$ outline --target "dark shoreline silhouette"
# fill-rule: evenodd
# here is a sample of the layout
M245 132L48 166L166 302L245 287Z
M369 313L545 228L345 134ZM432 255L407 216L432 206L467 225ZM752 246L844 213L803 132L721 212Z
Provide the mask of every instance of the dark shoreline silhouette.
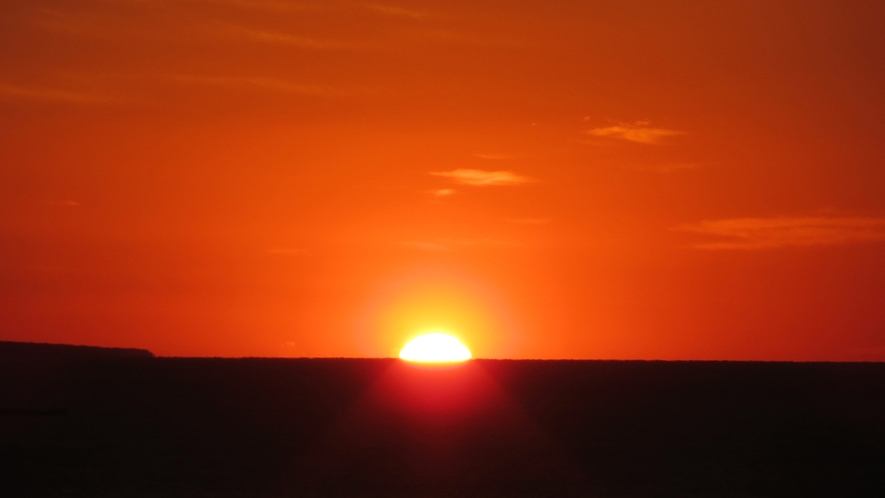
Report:
M453 368L421 368L392 359L158 358L143 350L119 350L0 342L0 482L5 496L433 496L885 496L885 363L836 363L475 360Z

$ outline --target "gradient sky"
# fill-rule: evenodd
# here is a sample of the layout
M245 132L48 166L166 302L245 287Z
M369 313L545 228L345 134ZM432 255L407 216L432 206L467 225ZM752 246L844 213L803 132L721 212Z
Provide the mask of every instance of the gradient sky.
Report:
M261 0L5 0L0 7L0 339L148 348L160 355L277 356L394 356L407 339L426 329L446 329L458 335L477 357L816 360L885 360L885 3L878 1L451 1L392 2Z

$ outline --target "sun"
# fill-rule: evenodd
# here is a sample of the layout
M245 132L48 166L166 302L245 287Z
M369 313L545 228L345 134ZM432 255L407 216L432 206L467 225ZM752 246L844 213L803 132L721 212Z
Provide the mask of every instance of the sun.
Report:
M443 363L460 362L468 360L472 357L470 350L460 342L457 338L445 333L435 332L419 336L407 343L400 352L399 357L403 360L426 363Z

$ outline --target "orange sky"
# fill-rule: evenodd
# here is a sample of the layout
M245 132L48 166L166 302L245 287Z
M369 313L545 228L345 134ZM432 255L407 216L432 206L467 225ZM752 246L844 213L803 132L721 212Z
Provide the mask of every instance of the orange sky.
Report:
M849 360L885 360L885 16L882 1L435 1L395 2L252 0L6 0L0 16L0 339L143 347L162 355L279 356L395 356L408 337L438 327L459 335L477 357Z

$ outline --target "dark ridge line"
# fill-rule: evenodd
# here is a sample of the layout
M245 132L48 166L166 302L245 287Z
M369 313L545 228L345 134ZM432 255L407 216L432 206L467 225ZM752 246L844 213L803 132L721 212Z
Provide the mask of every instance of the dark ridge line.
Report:
M107 357L130 357L155 358L154 354L148 350L136 348L108 347L50 343L11 341L0 341L0 355L12 354L17 355L62 356Z
M497 362L550 363L648 363L671 364L793 364L802 365L833 364L863 364L876 365L885 364L885 361L853 360L842 361L838 360L722 360L704 359L700 360L688 359L665 360L661 359L612 359L590 358L585 359L567 358L558 359L550 358L475 358L462 362L440 363L436 364L432 363L411 362L395 357L304 357L270 356L171 356L157 355L157 359L219 360L280 360L303 361L397 361L418 366L456 366L460 363L467 364L473 362Z

